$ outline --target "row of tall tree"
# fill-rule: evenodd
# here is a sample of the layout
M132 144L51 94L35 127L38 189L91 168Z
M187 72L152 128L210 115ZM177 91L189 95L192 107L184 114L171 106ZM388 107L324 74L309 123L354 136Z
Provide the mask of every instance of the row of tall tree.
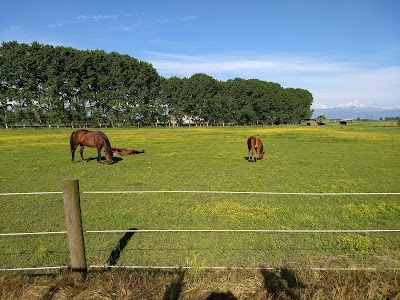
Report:
M151 64L115 52L107 53L101 50L84 51L66 47L55 47L38 43L22 44L15 42L3 42L0 48L0 125L14 124L69 125L75 126L90 124L95 126L99 124L116 125L146 125L169 122L172 118L179 121L190 119L192 122L213 125L232 124L271 124L296 123L311 117L312 94L307 90L296 88L283 88L279 84L255 79L247 80L238 78L226 81L219 81L205 74L196 74L188 78L162 78Z
M303 89L283 88L277 83L263 81L256 79L246 80L238 78L224 82L218 81L207 75L203 74L196 74L191 77L182 79L175 77L170 78L164 81L162 92L163 98L170 108L170 113L179 117L186 115L195 116L200 116L201 120L209 124L224 124L228 123L241 124L270 124L297 123L302 120L310 118L312 113L310 109L313 99L312 94L308 91Z

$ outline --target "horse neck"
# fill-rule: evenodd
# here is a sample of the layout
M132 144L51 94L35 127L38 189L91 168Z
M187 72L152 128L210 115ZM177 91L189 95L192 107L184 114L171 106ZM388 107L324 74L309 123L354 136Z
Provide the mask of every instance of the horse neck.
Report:
M103 145L105 148L105 149L108 153L112 153L112 150L110 142L106 135L102 132L101 131L101 135L103 139Z

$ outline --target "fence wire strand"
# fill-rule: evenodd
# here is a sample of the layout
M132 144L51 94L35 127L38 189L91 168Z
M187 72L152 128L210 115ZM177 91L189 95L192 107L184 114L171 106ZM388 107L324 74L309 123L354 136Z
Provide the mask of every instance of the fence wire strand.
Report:
M145 233L166 232L178 233L181 232L193 233L198 232L226 232L239 233L243 232L262 233L359 233L400 232L400 229L387 229L383 230L375 229L351 230L318 229L314 230L285 230L263 229L258 230L212 229L137 229L133 230L86 230L85 233L116 233L139 232ZM208 194L243 194L266 195L291 195L314 196L327 196L374 195L400 195L400 192L344 192L340 193L332 192L271 192L231 191L200 191L190 190L186 191L172 190L155 190L151 191L83 191L79 194L133 194L156 193L185 193ZM107 269L111 268L134 269L190 269L190 267L184 266L120 266L98 265L91 265L88 267L94 269L103 268ZM400 268L310 268L316 271L326 271L330 270L337 271L377 271L384 270L399 271ZM0 271L27 271L60 270L69 269L68 266L47 266L42 267L14 268L0 268ZM67 234L67 231L58 231L54 232L49 231L45 232L30 232L8 233L0 233L1 237L18 236L41 235L63 234ZM9 193L0 193L0 196L37 195L62 194L64 192L17 192ZM277 268L267 267L253 267L249 268L243 267L220 267L204 267L204 269L243 269L254 270L267 269L272 270Z
M321 229L311 230L286 230L264 229L220 229L145 229L123 230L85 230L84 233L151 233L205 233L209 232L222 233L286 233L371 233L400 232L400 229L378 229L344 230L334 230L326 229L328 230ZM0 233L0 236L16 236L39 235L63 234L67 234L67 231L61 231L57 232L29 232L7 233Z
M183 193L206 194L243 194L266 195L292 195L315 196L325 196L344 195L342 196L351 195L400 195L400 192L265 192L261 191L257 192L251 191L204 191L189 190L185 191L179 190L150 190L148 191L82 191L81 194L131 194L154 193ZM0 196L33 195L60 194L63 192L11 192L9 193L0 193Z
M89 265L88 268L91 269L133 269L156 270L188 270L193 267L187 266L144 266L136 265L128 266L96 265ZM389 268L359 267L361 268L353 267L346 268L334 267L314 267L310 268L306 268L315 271L369 271L373 272L384 271L400 271L400 268ZM0 268L0 271L34 271L57 270L67 270L71 268L68 266L50 266L48 267L44 266L42 267L11 268ZM280 268L278 267L237 267L215 266L205 266L199 268L210 270L275 270ZM291 268L297 270L307 269L305 268Z

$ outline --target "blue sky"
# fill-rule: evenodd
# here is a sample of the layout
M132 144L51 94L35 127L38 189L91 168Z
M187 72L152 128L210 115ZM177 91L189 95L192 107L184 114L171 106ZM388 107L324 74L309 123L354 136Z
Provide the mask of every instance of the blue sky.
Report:
M0 42L17 41L21 43L37 42L57 46L66 46L84 50L102 49L108 52L115 51L151 63L162 76L189 77L196 73L205 73L221 81L238 77L246 79L255 78L279 83L284 87L305 88L314 95L314 107L332 107L349 104L389 108L400 107L400 0L294 0L200 1L177 1L173 0L157 1L124 1L120 0L108 1L62 1L0 0Z

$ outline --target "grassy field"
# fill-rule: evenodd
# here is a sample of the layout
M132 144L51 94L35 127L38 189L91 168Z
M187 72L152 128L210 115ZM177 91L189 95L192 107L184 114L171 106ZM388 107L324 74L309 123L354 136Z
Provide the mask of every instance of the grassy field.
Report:
M146 150L144 154L114 158L114 165L97 164L95 149L85 148L85 156L92 159L84 164L76 153L78 162L72 163L69 147L70 129L24 129L0 131L0 193L27 192L60 192L62 179L78 178L80 183L84 230L173 229L335 229L400 229L400 195L282 195L187 193L91 194L84 192L99 191L196 191L340 193L399 193L400 163L400 127L393 123L356 123L351 126L332 125L315 127L295 126L260 127L199 127L114 129L104 128L112 146ZM168 233L153 232L149 233L136 233L125 239L126 244L116 264L120 265L201 267L206 266L254 267L304 266L319 267L365 267L400 268L400 233L274 233L222 232ZM65 231L65 223L61 194L0 196L0 233L50 231ZM65 234L39 236L0 236L0 268L7 268L68 265L68 248ZM124 233L86 233L85 240L89 265L106 265L112 251L124 237ZM247 162L246 138L254 134L263 140L266 153L265 159L255 163Z

